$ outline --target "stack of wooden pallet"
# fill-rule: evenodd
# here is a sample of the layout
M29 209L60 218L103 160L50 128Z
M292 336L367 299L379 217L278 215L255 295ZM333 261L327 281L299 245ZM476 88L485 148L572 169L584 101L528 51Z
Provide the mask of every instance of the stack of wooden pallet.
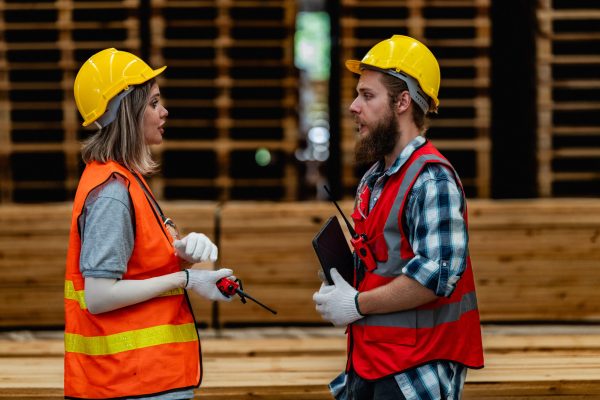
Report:
M490 26L490 0L435 1L413 0L380 0L367 2L356 0L342 0L340 28L341 46L341 109L346 111L355 95L356 78L344 68L344 61L348 59L361 59L373 45L396 34L412 36L426 44L436 56L440 64L442 80L439 97L441 103L439 113L433 120L428 135L452 162L459 172L470 197L488 197L490 193L490 158L491 142L490 135L489 52L491 39ZM357 183L352 154L355 128L350 118L345 117L342 122L342 149L343 183L347 194L352 194Z
M90 133L81 129L72 91L75 74L82 63L94 53L107 47L133 52L155 67L167 65L168 69L159 78L164 101L171 114L168 125L169 142L155 150L164 172L150 183L159 198L178 199L199 198L211 200L247 199L292 200L297 198L297 173L293 155L298 140L297 129L298 80L293 58L296 0L243 1L137 0L67 0L38 2L26 1L0 1L0 202L66 201L71 199L82 169L79 141Z
M94 53L109 46L139 53L140 41L139 0L89 1L64 0L39 2L26 1L0 1L0 12L3 18L0 24L0 100L0 202L65 201L71 199L81 171L78 140L86 135L80 129L80 122L72 92L74 77L79 66Z
M543 196L564 196L597 195L600 191L600 122L598 110L600 106L600 78L598 74L600 59L598 52L600 29L600 13L595 4L588 2L556 1L544 0L538 2L537 16L540 33L537 37L537 77L538 135L537 148L539 193Z
M159 196L171 199L199 198L219 200L240 199L296 200L297 173L292 160L298 139L296 114L298 82L294 66L293 49L296 4L295 0L191 1L152 0L151 43L152 62L156 65L169 65L160 82L166 105L170 112L168 141L162 149L163 176L155 178L152 183Z

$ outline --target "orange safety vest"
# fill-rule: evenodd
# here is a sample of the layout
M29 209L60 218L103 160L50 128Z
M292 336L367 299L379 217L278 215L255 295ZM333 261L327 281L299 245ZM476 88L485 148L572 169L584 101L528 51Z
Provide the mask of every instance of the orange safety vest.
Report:
M184 289L175 289L147 301L108 312L94 315L87 310L85 302L85 283L79 267L81 244L78 221L89 193L116 173L124 177L127 182L135 213L135 234L134 249L122 279L131 280L140 280L180 271L179 259L174 253L171 237L134 175L120 164L113 162L103 163L93 162L87 165L80 181L74 201L65 278L65 344L64 393L66 398L77 399L105 399L158 394L171 391L198 387L202 376L200 343L190 302ZM150 190L144 180L140 177L150 195Z
M436 360L443 360L457 362L471 368L483 368L483 353L480 323L470 257L467 257L467 266L450 298L441 297L415 309L385 314L370 314L350 325L348 339L349 356L347 370L352 366L358 375L366 379L373 380L396 374ZM368 244L377 263L374 269L365 271L364 277L358 287L359 292L367 291L386 284L402 274L402 268L415 256L404 230L405 205L416 179L428 163L441 163L452 171L461 190L462 186L456 173L450 164L433 146L429 141L415 150L400 170L389 178L374 208L368 213L370 192L368 187L359 188L358 199L353 215L356 233L366 235ZM467 222L466 205L464 216Z

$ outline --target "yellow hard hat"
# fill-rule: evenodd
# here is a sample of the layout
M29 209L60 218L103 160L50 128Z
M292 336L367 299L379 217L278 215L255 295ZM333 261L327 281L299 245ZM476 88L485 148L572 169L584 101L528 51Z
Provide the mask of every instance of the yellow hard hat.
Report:
M74 95L77 107L84 120L82 126L87 126L103 115L106 111L109 101L133 85L141 84L155 77L164 71L166 66L154 70L138 57L128 52L116 50L115 48L108 48L93 55L82 65L77 74L74 85Z
M441 80L439 64L432 52L422 43L411 37L400 35L395 35L378 43L370 49L361 61L355 60L347 60L345 65L352 72L358 74L365 68L372 68L395 76L403 80L402 74L408 75L416 80L422 90L433 102L432 111L436 110L439 105L438 94ZM414 97L411 90L411 97Z

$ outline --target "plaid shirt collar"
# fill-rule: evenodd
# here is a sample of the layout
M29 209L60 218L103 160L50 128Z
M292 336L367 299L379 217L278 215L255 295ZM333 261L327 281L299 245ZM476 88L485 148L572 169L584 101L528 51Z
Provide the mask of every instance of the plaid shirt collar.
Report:
M383 170L385 165L384 160L378 161L364 176L359 186L359 193L364 189L365 185L369 188L371 194L369 202L369 211L373 208L388 178L399 171L416 149L422 146L427 140L422 136L417 136L402 150L400 154L391 166L387 170Z
M370 189L372 190L378 180L384 176L386 180L390 176L398 172L415 150L423 145L426 140L423 136L417 136L405 147L391 166L385 172L383 169L385 165L383 160L378 161L369 171L363 179Z

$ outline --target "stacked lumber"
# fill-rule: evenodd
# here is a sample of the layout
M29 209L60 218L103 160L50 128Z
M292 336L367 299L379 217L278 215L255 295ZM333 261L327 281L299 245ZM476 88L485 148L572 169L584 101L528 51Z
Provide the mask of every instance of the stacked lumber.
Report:
M62 308L64 287L64 269L70 226L71 204L62 204L53 206L4 206L0 208L0 272L2 278L0 285L0 325L4 327L23 326L60 326L64 324L64 316Z
M600 294L596 288L600 272L598 261L600 257L600 205L595 200L522 200L498 201L476 200L469 202L470 226L470 250L473 263L482 320L486 322L497 321L600 321ZM303 322L320 323L321 319L314 309L312 295L320 285L316 272L320 267L309 242L329 216L337 214L334 207L327 203L289 203L281 204L237 203L229 202L222 207L220 219L221 264L233 268L245 284L248 291L280 311L276 317L253 305L219 304L220 323L262 323ZM349 216L352 204L344 201L342 207Z
M331 399L326 384L345 367L345 338L341 329L320 328L284 330L286 329L268 329L208 331L203 339L204 369L203 384L196 394L197 398L213 400L238 400L254 398L277 400L287 399L302 400ZM484 328L484 343L486 354L486 368L468 372L464 398L493 400L506 399L594 399L600 395L600 329L589 326L547 326L543 332L534 326L512 327L490 326ZM30 334L3 335L0 340L0 399L21 398L62 399L63 368L62 364L63 348L61 334Z
M322 321L314 306L312 295L321 286L317 273L320 268L311 243L312 239L329 216L336 212L332 204L320 202L286 203L277 204L265 203L228 202L222 208L220 214L220 265L233 268L237 277L242 279L247 292L278 311L278 315L272 315L251 303L243 304L236 302L219 305L219 324L260 323L317 323ZM344 204L344 210L350 211L348 204Z
M600 294L597 289L597 283L600 276L600 205L596 200L569 199L562 201L550 200L486 201L470 202L470 249L473 262L482 321L587 321L600 322Z
M53 205L13 205L0 207L0 289L0 327L59 327L64 325L63 300L65 263L71 219L72 204L57 204ZM203 232L214 239L216 203L200 203L175 202L164 204L163 210L167 216L174 220L182 233ZM202 324L209 324L211 320L211 308L209 303L202 301L196 296L190 295L197 321ZM212 265L204 265L206 269Z
M470 249L473 262L482 321L487 322L503 321L522 322L533 321L600 322L600 293L597 289L600 254L600 204L592 200L548 199L498 201L476 200L470 202ZM174 219L184 234L194 231L207 233L219 246L220 256L216 267L231 267L242 281L247 292L279 312L275 316L249 301L246 305L236 301L212 305L191 294L198 322L211 326L302 324L323 324L320 315L315 311L311 296L321 284L316 274L320 267L310 242L328 217L338 213L331 204L322 202L274 203L229 202L219 206L215 203L181 202L163 202L163 210ZM37 206L3 206L0 211L0 327L58 327L63 325L63 298L64 270L71 206L67 204ZM348 216L353 204L343 201L342 207Z

